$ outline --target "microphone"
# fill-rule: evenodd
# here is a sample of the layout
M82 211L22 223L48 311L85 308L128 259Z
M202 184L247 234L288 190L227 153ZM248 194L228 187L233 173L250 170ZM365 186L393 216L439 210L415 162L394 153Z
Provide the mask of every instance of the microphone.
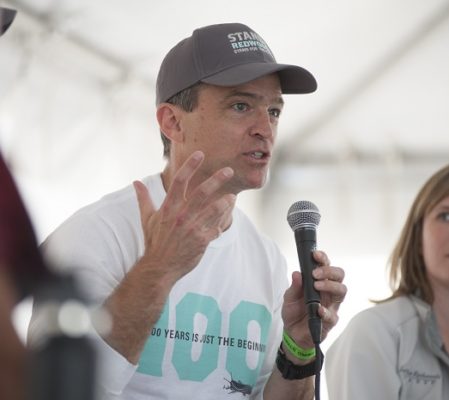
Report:
M318 314L318 309L321 301L319 292L314 289L314 279L311 272L317 267L317 263L313 257L313 251L316 250L316 228L319 224L321 215L316 205L309 201L298 201L289 208L287 216L287 220L295 235L295 239L302 277L304 292L304 298L309 317L309 328L313 342L318 345L321 341L321 330L322 326L321 319Z

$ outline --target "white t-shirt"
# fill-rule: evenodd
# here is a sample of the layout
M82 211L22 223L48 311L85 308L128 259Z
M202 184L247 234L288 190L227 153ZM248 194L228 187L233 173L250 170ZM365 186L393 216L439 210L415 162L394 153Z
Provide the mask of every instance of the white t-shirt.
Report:
M209 245L199 264L192 271L177 282L170 293L161 316L148 339L138 365L133 365L101 340L106 363L103 367L101 385L105 391L104 399L215 399L262 398L263 387L271 373L281 337L282 327L281 311L283 296L288 284L286 262L273 242L259 234L246 216L240 210L234 209L232 226ZM139 212L133 187L130 185L77 212L57 229L43 244L44 254L56 268L70 268L75 270L92 301L100 303L108 296L142 255L144 248ZM159 208L166 194L159 174L143 180L149 191L155 206ZM30 338L39 331L39 317L33 315L30 327Z

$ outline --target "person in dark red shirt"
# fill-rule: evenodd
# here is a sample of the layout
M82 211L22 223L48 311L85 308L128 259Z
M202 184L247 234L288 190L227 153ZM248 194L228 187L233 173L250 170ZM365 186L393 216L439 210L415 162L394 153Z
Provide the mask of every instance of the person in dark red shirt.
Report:
M0 330L1 334L0 347L0 399L17 400L24 398L25 363L26 351L23 344L17 334L12 321L12 311L19 301L32 293L37 284L47 277L48 273L38 249L37 243L33 228L12 176L0 152ZM4 34L12 23L16 14L15 10L0 7L0 36Z

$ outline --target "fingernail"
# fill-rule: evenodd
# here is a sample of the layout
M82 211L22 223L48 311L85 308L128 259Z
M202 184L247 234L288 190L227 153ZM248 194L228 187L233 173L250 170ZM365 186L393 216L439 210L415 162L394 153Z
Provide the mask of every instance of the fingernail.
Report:
M312 272L312 273L314 277L314 278L318 279L322 277L323 273L321 269L322 268L315 268Z
M321 259L323 257L322 252L321 250L317 249L315 249L314 252L314 256Z
M314 285L315 289L320 290L324 288L324 282L322 281L317 281L313 283L315 284Z
M224 176L229 178L230 177L233 175L233 171L232 168L228 167L225 167L222 171L222 173Z
M198 161L202 159L203 157L203 153L200 151L195 151L192 156L194 160Z

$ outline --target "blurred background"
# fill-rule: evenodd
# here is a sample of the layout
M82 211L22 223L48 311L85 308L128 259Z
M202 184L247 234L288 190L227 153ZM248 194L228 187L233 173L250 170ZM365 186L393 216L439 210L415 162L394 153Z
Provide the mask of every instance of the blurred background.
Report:
M422 184L432 173L449 161L449 2L445 0L329 0L229 1L224 2L167 0L162 2L142 0L3 0L0 5L19 10L15 23L0 43L0 146L20 188L40 241L78 208L163 167L162 148L155 118L155 80L160 63L167 50L198 27L220 22L241 22L247 24L266 40L279 61L305 66L318 80L318 91L310 95L285 96L286 105L281 119L277 147L268 183L264 189L243 194L238 202L262 231L277 242L287 257L292 271L298 268L294 238L286 219L288 207L297 200L310 200L319 207L322 217L318 232L318 246L329 254L333 264L345 268L348 296L341 308L340 322L323 345L324 351L356 312L371 305L369 300L383 298L389 293L385 272L388 256L398 236L411 202ZM23 338L28 324L31 299L19 305L16 311L16 326Z

